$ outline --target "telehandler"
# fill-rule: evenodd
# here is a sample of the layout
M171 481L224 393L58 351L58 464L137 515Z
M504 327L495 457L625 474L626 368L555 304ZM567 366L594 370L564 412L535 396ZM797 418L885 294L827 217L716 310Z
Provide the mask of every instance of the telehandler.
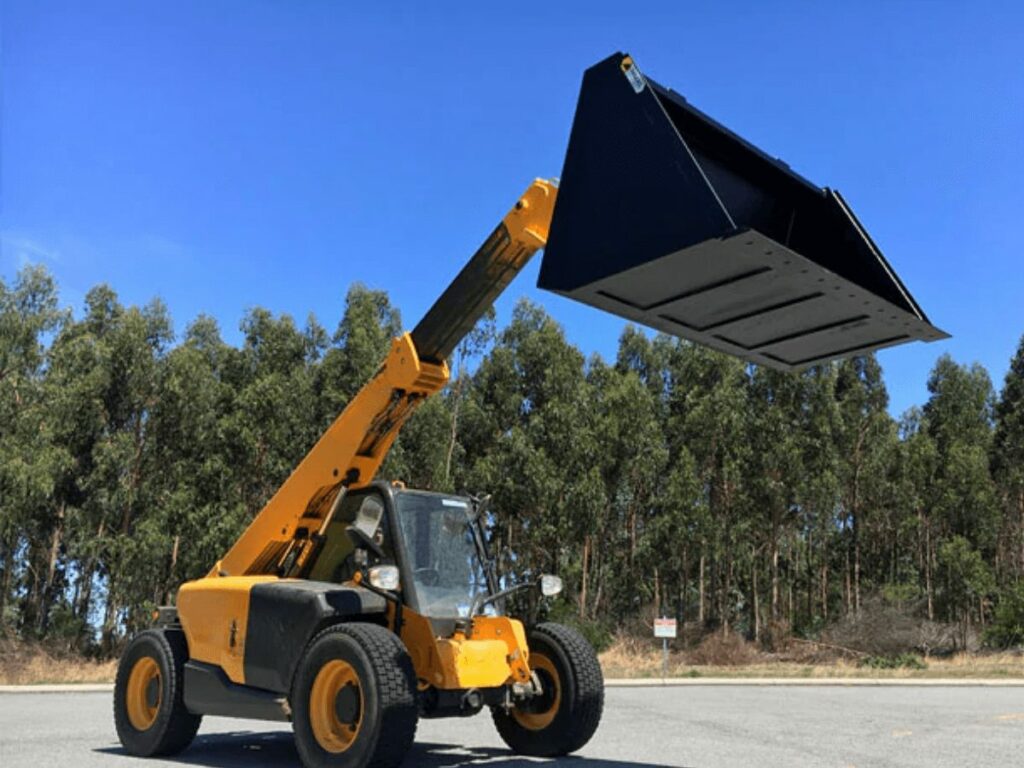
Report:
M517 579L498 573L485 541L486 499L413 490L374 478L400 428L420 404L448 382L447 357L536 251L545 248L539 286L660 330L731 353L753 363L790 370L907 341L941 339L838 193L808 182L642 74L629 56L618 52L586 71L560 182L535 180L414 329L394 339L386 359L226 554L204 578L181 585L175 606L158 609L154 627L135 635L121 657L114 695L115 723L123 747L133 755L171 755L190 745L204 714L290 721L304 766L399 766L413 742L418 718L472 715L488 706L499 734L515 753L538 756L559 756L580 749L594 735L603 711L603 679L595 654L579 632L547 622L530 627L504 613L505 598L518 589L537 589L550 597L562 589L557 575Z

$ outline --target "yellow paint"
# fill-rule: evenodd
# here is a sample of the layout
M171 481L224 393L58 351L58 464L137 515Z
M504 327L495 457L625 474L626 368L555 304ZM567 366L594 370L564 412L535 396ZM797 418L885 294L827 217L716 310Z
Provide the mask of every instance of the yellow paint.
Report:
M508 676L515 682L526 682L530 679L529 654L523 622L506 617L481 617L474 618L472 630L472 641L493 640L503 642Z
M453 638L437 640L438 655L447 675L454 680L454 685L450 682L444 687L462 688L483 687L496 687L504 684L509 679L509 669L505 659L506 648L504 643L498 640L469 640L457 633Z
M401 636L409 652L421 687L429 686L449 690L477 687L496 687L512 682L524 682L530 679L525 632L521 622L505 617L476 617L470 639L460 632L449 638L435 638L429 620L413 611L404 608Z
M410 655L420 687L434 686L441 688L447 687L448 678L438 656L433 631L428 619L407 608L403 608L400 636ZM394 627L393 612L390 612L390 625Z
M151 656L144 656L137 661L131 670L125 693L125 702L127 714L132 727L139 731L146 731L153 725L158 714L162 691L162 682L158 663ZM147 689L155 679L157 686L156 704L152 707L148 702Z
M358 735L361 726L365 703L358 675L350 664L340 659L334 659L326 663L319 671L311 689L309 702L310 722L315 739L324 750L333 754L338 754L347 751ZM337 714L335 704L338 694L347 686L353 686L359 697L358 713L354 722L350 723L341 722Z
M520 725L529 730L538 731L548 727L554 720L557 715L562 699L562 688L557 669L552 661L544 654L535 651L532 660L536 672L541 673L542 685L549 686L553 691L553 696L550 706L542 712L527 712L516 709L512 711L513 716Z
M178 593L177 604L179 616L188 641L190 657L195 660L220 666L232 682L244 684L244 653L250 594L251 588L256 584L276 581L277 577L267 576L205 578L183 584Z

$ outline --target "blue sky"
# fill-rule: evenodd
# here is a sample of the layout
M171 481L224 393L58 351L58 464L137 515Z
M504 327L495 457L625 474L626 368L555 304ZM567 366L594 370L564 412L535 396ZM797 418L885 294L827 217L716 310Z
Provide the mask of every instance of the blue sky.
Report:
M902 346L880 354L896 413L925 399L927 374L940 352L986 365L998 388L1024 328L1020 181L1024 173L1024 5L1013 3L874 2L554 3L541 4L284 2L70 3L0 0L2 83L0 137L0 275L9 280L24 262L44 263L57 276L65 301L77 305L90 286L106 281L129 303L160 296L169 305L179 331L201 310L215 315L232 342L245 308L258 305L336 326L347 286L354 280L387 289L409 327L416 321L533 177L559 174L583 69L616 50L630 51L644 71L808 178L842 192L935 324L954 335L948 342ZM623 321L535 289L538 258L498 303L502 319L523 294L543 304L582 350L613 356Z

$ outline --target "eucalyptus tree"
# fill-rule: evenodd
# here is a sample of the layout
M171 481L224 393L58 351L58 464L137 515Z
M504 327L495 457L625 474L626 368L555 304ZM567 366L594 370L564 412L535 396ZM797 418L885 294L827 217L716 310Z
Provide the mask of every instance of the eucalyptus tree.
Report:
M888 398L880 367L873 354L839 362L835 390L840 413L840 427L837 433L837 447L843 459L839 465L844 530L847 534L846 565L846 608L859 613L862 597L862 564L863 536L867 517L884 503L886 474L885 465L895 433L894 425L887 412Z
M679 466L685 449L692 458L700 488L700 497L693 510L692 532L697 574L697 618L699 622L719 625L728 633L735 606L734 593L736 579L735 556L749 520L744 492L750 454L747 391L749 376L745 365L733 358L686 342L675 341L666 353L666 424L670 466Z
M599 449L589 420L591 393L585 378L583 355L566 341L562 329L537 306L523 300L516 305L510 325L498 336L493 350L481 363L474 376L470 406L466 408L463 419L467 462L466 483L493 493L496 524L495 543L513 548L520 567L531 570L552 569L566 572L573 588L579 543L594 524L593 512L602 505L596 473Z
M989 557L993 553L998 526L998 511L994 487L989 470L989 457L992 443L994 392L987 372L978 363L970 366L956 364L947 354L937 361L928 380L929 398L923 409L928 431L935 441L938 460L933 492L935 509L947 533L963 536Z
M1005 560L1012 567L1012 577L1016 582L1024 581L1024 338L1023 336L1010 363L995 410L996 427L992 451L992 467L1004 510L1002 548Z
M748 415L746 423L750 453L747 465L749 507L754 524L753 536L766 555L769 572L769 615L773 638L789 623L784 616L782 574L779 560L785 553L788 572L792 554L783 550L799 520L798 493L803 475L803 462L808 436L804 426L804 377L758 367L751 379L748 391Z
M29 592L27 623L36 631L45 633L47 622L46 606L56 586L62 541L59 533L61 508L53 503L54 477L66 458L54 445L49 432L44 388L47 337L56 332L68 316L58 309L57 291L51 276L41 267L26 267L19 272L10 286L0 279L0 628L14 621L8 609L21 580L26 581ZM28 568L19 553L28 554Z

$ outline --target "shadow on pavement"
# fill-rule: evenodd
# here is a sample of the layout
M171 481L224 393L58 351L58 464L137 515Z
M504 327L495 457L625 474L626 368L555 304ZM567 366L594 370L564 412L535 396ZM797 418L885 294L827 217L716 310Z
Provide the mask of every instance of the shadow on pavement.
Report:
M182 765L203 766L207 768L298 768L300 763L291 732L258 732L240 731L198 736L188 749L169 761ZM406 759L405 765L420 768L468 768L472 766L486 766L492 768L526 768L530 766L543 766L549 768L670 768L666 765L577 757L568 757L550 760L522 759L503 749L484 747L465 747L453 744L424 743L416 742ZM128 757L120 747L95 749L96 752Z

